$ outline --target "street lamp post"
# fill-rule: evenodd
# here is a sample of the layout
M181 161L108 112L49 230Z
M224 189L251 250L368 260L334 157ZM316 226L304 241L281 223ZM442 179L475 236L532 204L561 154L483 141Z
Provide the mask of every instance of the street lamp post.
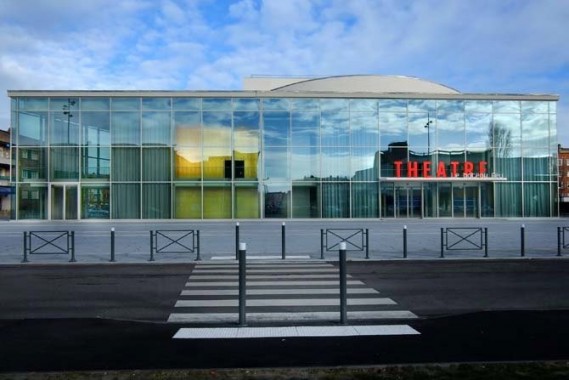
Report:
M428 113L428 120L424 127L424 128L428 128L427 129L428 145L427 156L430 156L430 125L431 125L433 121L431 120L430 119L430 113Z
M73 116L71 113L71 107L75 105L76 101L69 98L68 97L68 102L62 106L63 110L63 114L67 116L67 143L69 146L70 142L70 120Z

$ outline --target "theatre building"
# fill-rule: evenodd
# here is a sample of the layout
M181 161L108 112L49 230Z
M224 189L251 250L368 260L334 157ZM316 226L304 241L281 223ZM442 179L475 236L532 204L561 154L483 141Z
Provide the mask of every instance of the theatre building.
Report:
M193 219L442 218L556 217L558 213L558 175L556 115L558 96L543 94L494 94L462 93L446 86L417 78L359 75L317 78L247 77L243 91L8 91L12 110L11 138L13 202L15 219L65 220L88 219Z

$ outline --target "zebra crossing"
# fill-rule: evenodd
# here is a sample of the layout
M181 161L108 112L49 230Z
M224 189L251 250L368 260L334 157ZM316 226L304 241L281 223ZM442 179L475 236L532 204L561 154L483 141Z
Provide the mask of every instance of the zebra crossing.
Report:
M339 280L339 269L330 263L312 262L255 262L247 264L247 298L246 307L248 323L262 323L289 324L303 322L336 322L340 319ZM175 311L168 317L168 322L194 325L207 324L212 325L238 323L238 263L205 262L197 264L190 276L175 305ZM347 315L350 322L365 322L385 320L410 320L418 317L409 310L400 310L396 302L348 275L347 284ZM417 332L408 326L402 325L396 331L412 331ZM380 331L393 331L393 329L384 329L385 325L380 327Z

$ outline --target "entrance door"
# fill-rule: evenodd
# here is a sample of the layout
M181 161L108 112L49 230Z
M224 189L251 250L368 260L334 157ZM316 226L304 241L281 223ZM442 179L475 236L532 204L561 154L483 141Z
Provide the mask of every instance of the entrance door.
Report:
M75 184L54 184L51 188L51 220L76 220L78 217L78 186Z

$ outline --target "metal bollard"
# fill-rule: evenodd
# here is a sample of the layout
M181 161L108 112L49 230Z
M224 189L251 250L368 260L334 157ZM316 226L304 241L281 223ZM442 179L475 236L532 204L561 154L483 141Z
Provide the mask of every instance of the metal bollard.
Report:
M403 258L407 258L407 227L408 226L404 225L403 230Z
M525 226L526 225L522 224L521 229L521 256L524 257L525 255Z
M239 234L239 222L236 222L235 231L235 242L236 256L236 260L240 259L239 258L238 253L239 255L239 239L240 241Z
M347 287L346 276L347 278L346 269L346 242L341 242L339 245L339 263L340 297L340 324L347 324Z
M369 229L365 229L365 233L366 235L365 239L366 245L366 257L364 258L368 259L370 258L369 255Z
M24 231L23 234L24 253L22 263L26 263L29 262L28 257L27 259L28 245L28 232Z
M150 257L149 261L154 261L154 236L153 231L150 231Z
M246 326L246 243L239 243L238 259L239 261L239 326Z
M70 231L67 238L70 239L70 244L68 239L68 247L70 249L71 253L71 257L70 262L76 262L75 256L74 231Z
M488 229L486 226L484 229L484 238L485 252L484 257L488 257Z
M444 228L441 228L441 239L440 237L441 243L441 247L440 258L444 258Z
M281 233L281 247L282 259L285 260L286 258L286 227L285 222L282 222Z
M111 248L110 258L110 262L115 262L115 229L113 226L111 229L111 243L110 250Z
M561 256L562 238L562 232L561 227L557 227L557 256Z
M321 255L320 259L324 259L324 231L325 230L321 229Z
M196 247L197 251L197 255L195 260L197 261L201 261L200 248L200 233L198 229L196 232L196 240L197 244Z

